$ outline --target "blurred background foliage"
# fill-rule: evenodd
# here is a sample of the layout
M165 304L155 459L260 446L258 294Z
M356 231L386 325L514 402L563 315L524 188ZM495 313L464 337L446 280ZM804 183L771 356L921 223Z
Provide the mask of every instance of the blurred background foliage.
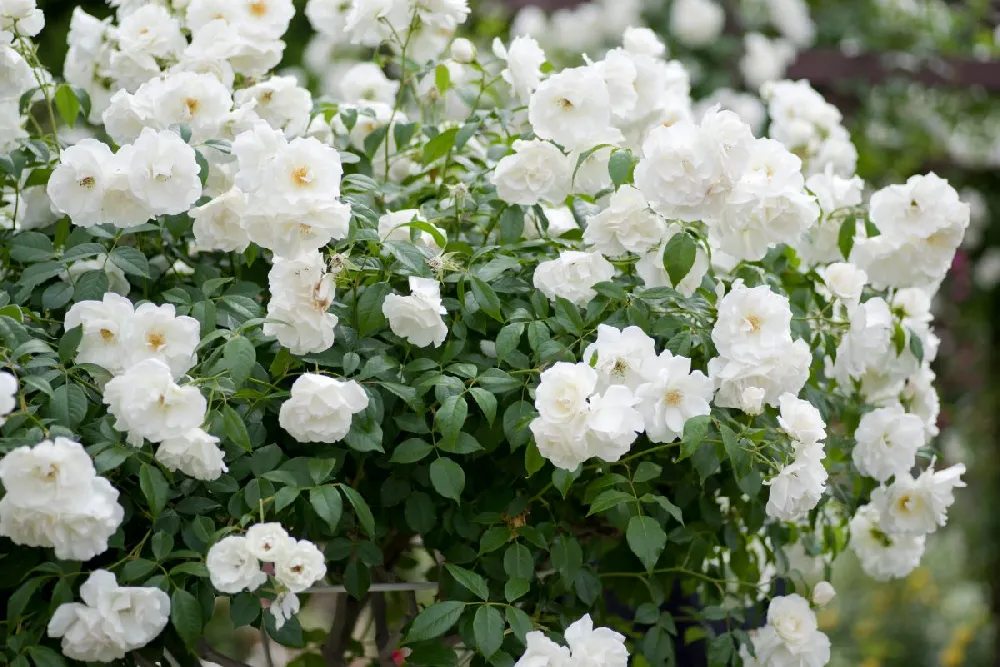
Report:
M844 54L875 53L891 73L877 84L869 77L814 82L818 88L842 109L859 153L857 172L872 188L930 170L948 178L973 206L973 227L935 304L941 347L936 366L942 405L939 444L941 459L967 462L969 487L961 492L949 526L932 542L920 568L903 580L879 585L864 577L849 551L836 562L833 581L839 596L819 619L835 645L833 667L975 667L1000 664L996 623L1000 615L1000 514L993 505L1000 499L1000 458L997 453L997 416L1000 412L1000 356L993 354L1000 337L1000 183L1000 48L997 43L1000 5L992 0L820 0L809 3L817 35L813 48ZM670 0L646 0L643 19L666 40L672 55L689 66L695 99L719 87L742 88L738 63L744 30L769 30L759 16L770 0L720 0L728 9L726 33L705 47L691 50L670 36ZM48 21L39 43L42 61L58 75L66 52L66 35L74 7L79 6L97 17L112 13L102 0L37 0ZM506 36L515 11L498 0L472 0L473 17L464 31L485 49L494 36ZM245 656L250 664L265 664L257 637L235 635L223 608L208 632L215 646ZM295 0L299 10L287 36L284 66L300 68L312 32L302 11L304 0ZM302 617L305 628L324 626L329 611L322 601ZM983 82L963 81L963 62L987 63ZM928 86L914 80L920 69L936 72L942 80ZM550 53L553 59L576 60L580 53ZM308 667L311 659L301 658L291 664ZM573 6L572 0L555 0L560 7ZM314 83L322 71L309 73ZM820 67L819 78L829 79Z

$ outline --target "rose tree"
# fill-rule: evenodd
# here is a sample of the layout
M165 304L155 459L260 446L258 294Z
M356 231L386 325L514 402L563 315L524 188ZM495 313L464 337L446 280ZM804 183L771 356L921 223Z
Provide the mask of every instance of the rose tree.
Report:
M63 83L40 67L32 41L45 22L31 0L0 0L3 221L0 290L0 454L0 587L6 600L4 661L17 666L104 662L193 664L195 655L232 665L201 637L221 597L230 618L333 666L361 653L350 633L369 603L382 660L400 648L413 665L624 666L632 654L651 664L673 664L675 644L705 637L711 664L823 666L832 652L813 611L835 593L810 573L850 548L875 580L904 576L918 564L928 535L944 524L964 467L936 470L929 449L937 415L930 302L968 223L969 211L946 182L931 173L865 196L850 159L821 150L821 137L842 136L839 113L804 83L778 82L767 87L771 138L761 138L729 111L692 112L686 72L647 31L630 30L604 58L556 73L531 37L493 45L493 56L451 36L469 12L464 2L312 2L306 13L325 38L374 60L347 66L358 96L317 101L291 77L273 75L294 8L290 0L192 0L188 3L118 2L114 21L74 14ZM310 596L343 589L331 631L304 631L296 614ZM373 584L432 581L437 595L385 597ZM764 628L748 633L748 609L767 607Z

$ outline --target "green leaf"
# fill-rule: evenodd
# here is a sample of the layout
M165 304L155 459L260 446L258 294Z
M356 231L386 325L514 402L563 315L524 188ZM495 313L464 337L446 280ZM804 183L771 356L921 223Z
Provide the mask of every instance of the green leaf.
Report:
M435 87L442 98L451 85L450 72L447 66L442 63L435 68Z
M898 323L895 322L892 340L894 345L895 351L897 356L901 355L906 347L906 333L902 326Z
M67 249L62 258L63 263L72 263L81 260L92 258L107 252L106 248L99 243L81 243Z
M405 500L404 515L407 526L417 533L421 534L429 532L436 523L437 519L433 502L428 494L419 491L410 494Z
M711 415L700 415L702 416L692 417L685 422L680 455L678 460L682 460L691 456L699 447L707 434L708 428L711 423Z
M247 626L254 622L261 613L260 598L250 593L245 592L232 597L230 603L230 616L236 628Z
M9 623L14 624L21 619L24 610L37 589L45 582L45 578L36 578L29 580L23 584L12 594L7 603L7 614L5 620Z
M496 417L497 405L497 399L493 394L482 388L476 387L468 390L490 425L492 425Z
M127 562L123 567L121 573L121 580L124 582L133 582L143 578L156 568L156 564L151 561L143 559L138 559Z
M461 467L449 458L441 457L430 464L430 479L435 490L444 497L460 502L460 497L465 485L465 474Z
M504 569L509 577L530 580L534 577L534 562L529 550L525 545L518 543L514 543L508 547L504 555Z
M485 531L481 538L479 553L484 554L492 552L498 549L508 542L512 536L510 529L504 526L494 526Z
M582 566L583 560L582 550L577 540L570 536L559 536L552 544L550 555L552 565L560 574L564 582L570 585L575 579L576 575Z
M190 649L200 637L202 630L201 605L195 597L186 590L177 588L172 594L170 615L171 621L178 635Z
M475 119L466 123L461 127L456 135L455 144L456 151L462 149L475 134L481 125L481 119Z
M38 232L27 231L16 234L10 244L10 258L21 263L35 263L50 259L54 253L54 247L51 240L45 235Z
M63 273L64 267L62 263L53 261L32 264L23 271L17 284L29 289L42 284L52 278L58 276Z
M210 173L210 165L208 161L198 149L194 151L196 162L199 168L199 178L202 186L204 187L208 180Z
M923 344L919 336L911 330L909 335L910 339L909 346L912 353L918 362L918 363L922 363L924 358L924 353Z
M483 280L475 276L471 276L471 285L473 294L482 311L493 319L502 323L504 320L501 310L501 304L499 298L493 289Z
M407 464L415 463L426 457L434 449L431 445L420 439L416 438L410 438L399 445L393 450L390 463Z
M80 112L80 102L77 97L71 86L65 83L57 86L53 100L60 117L68 126L73 127Z
M86 416L88 405L86 393L79 385L67 383L53 390L52 394L49 400L49 415L60 424L72 429L81 423Z
M326 522L331 532L335 532L341 517L343 506L343 501L341 496L336 487L331 485L327 485L310 489L309 494L309 501L319 517Z
M280 512L294 502L298 497L300 493L299 489L292 487L282 487L276 494L274 502L274 512Z
M528 615L523 611L516 607L510 606L505 609L505 614L507 622L513 632L520 642L524 645L526 634L534 630L534 625Z
M468 416L468 406L465 398L460 395L454 395L446 398L435 414L435 426L446 441L454 443L457 439Z
M498 225L499 233L499 240L501 244L512 244L517 242L521 239L524 229L524 212L522 207L518 205L513 205L505 208L500 216Z
M430 140L423 148L422 163L426 165L446 155L454 146L457 133L459 128L451 128L439 134Z
M588 516L610 509L623 503L633 502L634 498L632 494L616 490L607 490L596 497L591 504Z
M433 639L442 635L455 625L466 607L466 603L455 601L445 601L436 603L426 608L415 618L406 635L406 642L411 643Z
M228 340L223 349L223 359L233 381L237 387L241 386L250 375L256 362L256 351L254 346L246 337L238 336Z
M358 335L363 338L369 336L384 327L386 323L386 319L382 312L382 308L385 298L392 290L391 286L386 282L369 285L360 296L357 302L358 326Z
M376 526L374 517L369 506L360 493L351 487L344 485L340 485L339 488L353 508L358 521L368 536L375 540L376 537Z
M461 567L448 563L444 566L456 581L483 601L488 601L489 597L489 590L486 581L481 575Z
M151 541L152 549L154 557L158 560L164 560L171 552L174 545L174 538L169 534L165 532L158 532L153 535Z
M498 651L502 643L505 625L503 617L497 608L490 606L481 606L476 612L473 622L473 629L475 641L483 657L489 657Z
M527 443L531 436L528 425L537 414L533 405L525 401L516 401L508 406L504 412L503 421L503 429L512 451ZM483 381L485 374L479 378L480 383L486 385Z
M110 261L127 274L137 275L146 278L150 277L148 261L143 253L133 248L127 247L118 247L110 254Z
M169 494L169 484L159 469L143 462L140 469L140 488L154 517L158 517L166 505Z
M74 293L74 287L69 283L60 281L48 286L44 291L42 295L42 304L44 308L49 310L61 308L70 302Z
M27 651L33 662L36 667L66 667L66 662L62 655L52 649L45 646L38 645L28 647Z
M647 461L642 461L637 467L632 480L636 484L642 483L656 479L662 474L662 467L654 463Z
M227 404L222 407L220 411L222 418L224 432L228 439L235 444L248 452L252 451L252 447L246 425L243 419L232 406Z
M654 518L647 516L635 516L630 519L626 531L626 540L631 550L640 560L649 572L653 570L666 544L666 534Z
M640 499L644 502L651 502L657 504L670 514L673 518L683 525L684 523L682 513L680 509L666 498L662 496L658 496L651 494L646 494Z
M856 219L854 215L848 215L845 219L840 228L838 234L838 246L845 260L849 260L855 242L856 226Z
M513 602L525 595L530 589L530 583L527 579L511 578L506 582L504 590L505 599L509 602Z
M751 458L748 452L744 448L741 441L734 431L725 425L720 425L720 432L725 450L732 464L736 477L741 478L749 471L751 464Z
M396 121L393 125L393 131L397 151L407 146L416 129L416 124L411 122L404 123Z
M546 461L538 449L536 443L532 440L525 450L525 468L529 477L533 475L544 467Z
M629 152L624 150L615 150L610 156L608 164L608 168L612 181L617 188L626 183L631 182L635 165L633 158Z
M365 155L370 158L374 157L376 153L386 136L388 129L388 125L383 125L375 129L364 138L363 145Z
M521 337L525 329L525 324L522 322L518 322L507 325L501 329L496 339L496 351L497 359L501 361L508 359L511 353L516 350L519 345Z
M666 244L663 255L663 264L673 286L676 287L687 276L694 264L697 251L697 245L693 238L685 232L681 231L673 235Z

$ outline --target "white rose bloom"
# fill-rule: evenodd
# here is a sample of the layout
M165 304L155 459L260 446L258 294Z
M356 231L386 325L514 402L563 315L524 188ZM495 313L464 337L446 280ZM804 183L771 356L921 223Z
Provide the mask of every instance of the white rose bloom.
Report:
M275 578L293 593L302 592L317 582L323 580L326 574L325 556L313 543L306 540L298 540L283 551L275 562Z
M571 424L589 411L587 400L597 389L599 376L595 370L586 363L576 363L558 362L541 373L538 386L535 391L535 407L541 419L554 424Z
M780 414L778 421L782 429L795 441L806 444L812 444L826 439L825 423L818 409L807 401L798 398L791 394L784 394L779 399Z
M346 16L345 29L353 44L361 44L365 46L378 46L381 41L391 39L393 28L397 31L405 29L409 24L410 9L409 4L400 0L375 0L368 2L352 1Z
M17 99L24 93L36 86L31 68L23 57L13 48L5 44L0 44L0 92L0 97L12 99Z
M686 45L694 47L706 45L718 38L722 31L725 20L725 13L722 7L711 0L674 0L671 6L670 19L670 32L679 40Z
M808 344L804 340L784 341L778 346L754 353L752 359L745 361L720 357L710 360L707 371L718 389L714 402L716 406L743 409L746 391L752 388L764 391L763 403L777 407L781 394L790 393L797 396L809 378L812 355Z
M549 421L542 417L534 419L529 426L540 454L558 468L572 471L592 456L590 444L587 438L586 419L586 412L580 412L569 421L557 422Z
M284 623L300 611L301 605L299 599L294 593L282 592L275 599L269 609L275 619L275 627L280 630Z
M622 41L624 49L634 55L643 55L655 58L663 57L666 53L666 47L657 34L649 28L643 27L627 27L623 34Z
M415 234L415 244L439 251L442 250L433 236L419 229L412 228L406 225L411 222L418 221L429 224L418 209L405 209L384 214L379 218L377 231L381 240L406 241L411 241L411 232ZM429 225L446 238L446 232L435 225Z
M541 66L546 62L546 55L536 40L529 36L516 36L507 47L497 38L493 42L493 51L495 56L500 59L506 61L506 67L501 73L502 78L510 87L512 93L521 103L527 103L542 79Z
M127 328L134 312L132 303L126 298L110 292L104 295L102 301L84 301L76 303L66 312L64 326L67 331L78 326L82 326L83 336L76 355L76 363L93 363L115 374L124 370L126 362L126 347L124 343Z
M650 381L639 386L635 395L640 400L639 409L643 417L647 437L654 443L665 443L674 441L681 437L687 420L697 416L710 414L710 405L714 392L713 382L700 371L691 371L691 359L681 356L674 356L668 351L664 351L660 356L645 363L643 368Z
M896 537L890 536L880 527L880 513L872 504L859 508L850 522L850 546L861 562L862 568L867 575L878 581L886 581L907 576L919 565L925 548L925 535Z
M756 137L763 128L767 113L763 104L757 96L746 93L737 92L728 88L719 88L707 97L700 100L694 110L694 117L699 118L711 109L717 106L734 113L751 128Z
M717 305L718 317L712 332L712 338L721 356L733 359L754 359L763 350L776 347L784 342L790 341L790 324L792 315L788 298L773 292L766 284L749 289L739 280Z
M179 386L174 382L169 366L157 359L146 359L132 366L122 374L107 383L104 394L104 401L108 406L108 411L116 418L115 429L129 433L130 442L138 446L143 438L156 442L163 442L178 433L201 427L207 410L207 401L196 386Z
M778 475L766 482L770 489L768 501L765 510L768 516L783 521L797 521L806 517L817 504L826 488L827 473L822 463L825 456L822 443L814 442L810 444L797 443L794 461L782 468Z
M853 462L861 474L875 479L880 482L885 482L892 476L905 474L915 465L917 452L926 442L924 426L920 418L906 413L899 405L883 408L878 408L863 415L855 434L856 444L852 453Z
M333 443L342 440L350 430L353 415L363 412L368 406L369 400L363 388L354 381L343 381L311 373L304 373L292 385L290 398L282 404L279 413L279 422L282 428L299 442L318 442Z
M655 341L639 327L631 326L621 330L599 323L597 330L597 339L586 348L583 355L583 361L598 373L597 389L602 391L609 386L619 384L624 385L634 391L650 377L649 365L656 360Z
M432 279L409 277L411 296L403 296L392 294L387 295L382 306L382 312L388 320L390 328L396 335L419 347L427 347L431 345L438 347L443 344L448 334L448 327L441 316L447 313L440 296L440 283Z
M266 582L268 577L262 570L256 557L251 553L247 539L242 536L230 535L215 543L208 552L205 563L209 573L212 585L221 593L235 594L245 590L252 592Z
M45 22L42 10L37 8L35 0L4 0L0 5L0 31L9 31L16 30L21 34L31 38L36 35L43 29Z
M645 197L636 188L629 186L623 186L611 196L609 207L589 220L584 235L584 240L596 250L606 256L617 257L630 253L643 254L659 244L666 232L666 222L650 209Z
M867 274L852 264L843 262L839 262L829 265L820 271L825 285L835 297L849 304L855 304L859 302L863 289L867 282Z
M848 385L852 379L859 379L870 369L878 367L889 368L896 357L892 342L893 328L893 316L887 303L880 296L870 299L851 311L850 316L850 329L843 337L837 349L834 372L839 382Z
M802 0L774 0L768 4L770 20L782 35L798 47L809 47L815 39L815 25L810 17L809 6Z
M161 633L169 620L170 600L166 593L155 587L122 587L118 585L114 574L104 570L95 570L80 588L81 603L64 603L57 608L48 626L48 636L62 638L62 648L65 655L78 660L107 662L124 657L126 653L144 647Z
M46 188L47 193L55 209L68 216L74 224L84 227L89 227L106 221L104 213L104 193L110 181L108 170L114 155L108 146L94 139L85 139L62 151L60 162L51 175Z
M192 317L175 315L175 307L171 304L156 305L151 303L145 303L140 305L128 319L124 330L122 344L126 357L126 368L146 359L157 359L166 364L175 378L179 378L196 363L195 351L200 341L200 323Z
M237 187L230 190L199 207L192 209L189 214L193 221L193 231L197 247L201 250L243 253L249 245L250 240L240 223L242 215L246 207L246 197Z
M392 106L395 102L399 82L387 78L380 67L376 63L365 62L352 65L338 77L337 86L337 92L338 98L346 102L360 104L373 102Z
M533 631L527 633L525 638L526 650L519 660L515 663L515 667L570 667L570 650L554 642L541 632Z
M6 416L13 412L17 406L17 393L19 389L17 378L12 374L5 372L0 372L0 426L6 421Z
M880 526L892 537L917 537L933 532L947 523L947 510L954 502L954 489L967 486L960 478L965 472L965 464L958 464L941 471L935 471L931 466L914 480L907 472L898 474L891 486L875 488L871 496L871 504L880 514Z
M572 169L569 159L553 143L537 140L516 140L513 145L514 153L505 157L499 161L491 177L499 198L509 204L533 205L543 201L560 204L569 192Z
M450 48L450 55L456 62L465 64L473 62L476 57L476 49L472 42L464 38L458 38L452 44Z
M80 444L66 438L58 437L51 441L47 440L32 446L17 447L0 459L0 477L7 493L4 499L16 500L19 505L25 507L31 506L41 508L63 504L71 504L90 492L95 471L92 461Z
M293 76L274 76L249 88L237 91L234 95L237 107L247 107L276 130L282 130L287 137L295 137L303 134L308 127L312 108L312 97L308 90L299 86L298 81Z
M176 133L166 130L157 131L149 128L144 128L132 147L128 178L132 192L152 213L169 215L187 212L201 195L202 189L195 153Z
M250 527L246 533L247 547L251 554L262 562L274 562L284 557L287 551L294 545L294 541L279 523L258 523Z
M620 131L612 126L612 101L605 81L596 65L565 69L543 81L532 94L529 103L529 121L538 138L551 140L569 150L585 150L603 143L619 143L623 138Z
M534 272L533 279L534 286L545 294L549 299L554 301L556 297L564 298L579 306L585 306L597 295L593 288L596 283L610 281L614 275L614 268L601 254L576 251L563 251L557 259L540 263Z
M252 79L264 76L279 63L283 55L284 43L279 39L268 40L246 35L235 25L223 19L213 19L193 33L191 42L183 54L182 59L183 63L203 63L209 66L217 66L221 63L226 63L236 73Z
M935 437L939 432L937 422L940 412L940 400L934 385L935 375L930 368L929 363L925 361L920 370L907 379L898 399L906 407L908 412L917 416L923 421L928 439Z
M821 581L815 585L811 596L811 600L816 606L821 607L825 606L831 602L836 596L836 592L833 586L828 581Z
M589 400L589 412L586 418L586 437L591 455L608 462L615 462L630 450L632 444L643 430L643 417L636 408L639 402L631 390L624 386L616 385L610 387L602 394L592 396Z
M268 322L264 323L263 331L265 335L276 337L280 343L295 354L304 354L324 351L333 345L338 319L336 315L328 312L334 298L334 275L327 272L323 256L317 249L290 259L275 257L269 275L269 287L271 295L267 310Z
M156 449L155 458L172 472L178 470L196 479L207 481L218 479L228 469L225 463L224 453L218 445L219 440L202 429L196 428L166 439Z
M668 225L663 244L649 252L642 255L635 265L636 272L643 281L645 287L649 288L664 287L670 287L675 289L684 296L690 298L701 285L703 279L710 267L708 256L704 248L699 244L696 248L695 260L687 275L675 286L665 268L663 258L666 245L675 234L683 233L683 229L678 223Z
M744 38L744 54L740 61L740 70L749 88L756 89L768 82L775 81L782 78L787 68L792 62L796 55L796 49L789 41L779 38L771 39L759 33L753 32L746 34Z
M305 9L305 14L314 30L324 37L332 40L333 44L347 43L349 41L345 29L346 17L350 4L339 0L308 0Z
M831 645L827 636L818 630L817 620L807 600L796 594L775 598L770 603L767 616L767 625L751 635L756 657L754 664L764 667L822 667L829 662Z
M570 664L579 667L627 667L629 655L625 643L625 636L606 627L594 628L591 616L587 614L567 627L564 636L571 653Z

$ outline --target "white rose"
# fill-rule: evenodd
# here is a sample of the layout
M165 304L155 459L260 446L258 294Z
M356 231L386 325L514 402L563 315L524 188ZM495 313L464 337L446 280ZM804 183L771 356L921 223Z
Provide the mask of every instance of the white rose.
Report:
M252 592L267 581L267 575L261 570L259 562L250 551L246 538L241 536L227 536L212 546L207 555L205 563L213 586L220 592L233 594L245 590Z
M248 549L253 556L264 562L274 562L282 559L288 550L295 544L280 523L259 523L250 527L245 534Z
M612 102L606 82L595 65L565 69L543 81L532 94L529 103L529 121L538 138L551 140L569 150L585 150L604 143L616 144L623 139L621 132L612 126Z
M743 361L721 357L710 360L708 366L709 375L716 384L718 390L714 402L717 407L742 408L747 389L754 388L764 391L763 403L776 407L781 395L786 393L799 394L809 377L812 355L808 344L803 339L791 342L787 341L776 347L757 352L751 360Z
M131 148L128 170L128 181L132 192L154 215L169 215L187 212L201 195L202 187L199 175L200 169L193 149L174 132L167 130L160 131L144 128Z
M538 386L535 391L535 407L541 418L550 423L571 423L589 411L587 400L596 390L599 375L586 363L576 363L558 362L541 373Z
M542 79L541 66L546 62L546 56L536 40L526 35L521 35L514 38L506 49L502 42L497 37L492 44L493 51L497 58L506 61L506 67L500 74L510 87L514 96L523 103L527 103Z
M850 263L838 262L825 267L821 272L825 285L835 297L851 304L859 302L862 292L867 281L867 273Z
M526 649L520 659L515 663L515 667L567 667L571 666L569 649L554 642L541 632L533 631L527 633L525 637Z
M684 44L694 47L705 45L713 41L721 34L725 18L725 14L723 8L711 0L674 0L671 7L670 18L670 32Z
M242 215L246 207L246 197L239 189L233 188L222 195L197 208L192 209L189 214L193 220L193 230L196 244L200 250L216 250L241 253L249 247L250 240L240 223Z
M411 296L400 296L396 294L387 295L382 306L382 312L388 320L390 328L394 333L417 347L440 346L445 340L448 334L448 327L441 316L447 313L440 296L440 284L432 279L409 277Z
M320 442L333 443L342 440L350 430L353 415L363 412L369 404L369 399L363 388L354 381L342 381L316 374L305 373L296 380L291 389L291 396L281 406L279 413L279 425L299 442Z
M164 440L156 449L155 458L171 471L178 470L196 479L207 481L218 479L224 471L229 470L225 464L224 453L218 445L219 439L199 428L195 428Z
M585 306L597 295L593 288L596 283L610 281L614 275L614 268L601 254L575 251L565 251L556 259L540 263L533 274L533 284L551 300L561 296L579 306Z
M635 55L644 55L656 58L663 57L666 52L666 48L664 44L654 31L645 27L629 27L624 31L622 40L625 50Z
M452 59L460 63L470 63L474 61L476 57L476 50L474 45L468 39L462 38L458 38L452 43L450 51Z
M108 410L116 419L115 428L129 433L130 441L138 446L143 437L155 442L162 442L178 433L198 428L202 425L207 409L207 401L196 386L181 387L174 382L169 368L159 359L147 359L132 366L124 373L108 382L105 388L104 401L108 406ZM139 443L134 443L134 438L139 438Z
M795 46L783 39L770 39L759 33L752 32L746 34L744 38L744 54L740 62L740 70L749 88L753 91L768 82L783 78L786 68L791 64L796 54Z
M309 123L312 106L312 97L308 90L299 86L295 77L287 76L273 76L264 81L235 93L235 104L239 107L248 107L274 129L283 131L288 138L303 135Z
M276 629L280 629L289 619L299 612L301 606L299 598L293 593L287 592L281 592L275 599L269 609L275 619L275 625Z
M579 667L627 667L629 654L625 644L625 636L606 627L594 628L590 615L587 614L569 626L565 632L565 639L571 653L570 664Z
M852 454L853 462L860 473L881 482L887 481L890 477L908 472L915 464L917 450L924 446L926 438L923 423L919 417L906 413L900 405L876 409L863 415L854 436L856 441Z
M797 521L806 517L811 510L815 508L822 496L828 476L821 460L825 457L822 443L816 442L809 444L797 444L795 460L782 468L778 475L766 482L769 487L769 497L765 510L768 516L783 521Z
M132 303L126 298L114 293L106 293L101 301L83 301L75 304L66 312L64 324L66 331L81 326L83 334L76 358L77 363L93 363L113 373L118 373L124 370L126 364L124 338L130 321L134 312Z
M810 403L791 394L784 394L779 399L780 414L778 421L783 430L795 441L809 445L826 439L825 423L819 411Z
M571 472L591 457L591 449L586 436L586 413L580 412L571 421L557 422L549 421L542 417L534 419L529 425L540 455L557 467Z
M811 599L814 604L819 607L827 606L836 596L836 592L833 586L828 581L821 581L815 585L813 589Z
M672 442L682 436L687 419L710 414L710 405L714 392L713 382L700 371L691 371L691 359L681 356L674 356L667 350L643 365L650 381L639 386L635 393L640 402L639 408L644 420L647 437L654 443Z
M914 480L907 472L898 473L892 485L875 489L871 495L871 505L880 512L880 526L892 537L917 537L933 532L947 523L947 510L954 502L954 489L967 486L960 478L965 472L964 464L959 464L938 472L930 467Z
M19 389L17 378L12 374L5 372L0 372L0 426L6 421L6 416L15 411L17 404L17 393Z
M658 245L666 233L666 222L650 209L645 197L638 190L631 186L623 186L611 196L609 207L589 220L584 235L584 240L596 250L606 256L617 257L628 253L643 254Z
M630 450L632 444L643 430L643 418L637 408L639 401L629 388L619 385L610 386L603 394L591 396L588 403L589 411L586 417L586 435L590 454L607 462L615 462Z
M749 415L754 416L761 414L763 410L763 402L766 395L765 390L758 387L751 386L744 389L740 396L740 401L739 408L745 413Z
M620 330L604 324L598 324L597 339L584 350L583 361L597 372L599 379L597 387L601 390L613 384L621 384L635 390L650 377L650 364L656 361L655 342L640 327L632 326Z
M275 563L275 576L278 581L294 593L302 592L325 577L326 573L325 557L315 544L306 540L298 540L282 552L279 559Z
M74 224L84 227L88 227L105 222L104 213L104 191L108 187L111 177L108 170L113 160L113 154L108 146L94 139L85 139L63 150L59 163L49 178L46 190L54 208L69 217Z
M569 158L550 142L536 140L516 140L513 145L514 154L505 157L497 164L491 179L496 187L498 198L510 204L533 205L544 200L553 203L561 202L568 193L572 171Z
M891 537L883 531L880 525L880 512L870 504L859 508L850 522L850 546L861 562L862 568L867 575L878 581L884 581L909 575L919 564L925 549L925 535Z
M712 332L712 339L721 355L727 358L753 360L764 352L791 340L790 332L791 308L787 298L774 292L766 285L747 289L741 282L737 282L718 304L718 317Z
M128 319L125 328L122 344L126 358L126 368L146 359L156 359L166 364L175 378L179 378L196 363L195 351L200 341L200 323L192 317L175 315L175 307L171 304L156 305L151 303L145 303L140 305Z

